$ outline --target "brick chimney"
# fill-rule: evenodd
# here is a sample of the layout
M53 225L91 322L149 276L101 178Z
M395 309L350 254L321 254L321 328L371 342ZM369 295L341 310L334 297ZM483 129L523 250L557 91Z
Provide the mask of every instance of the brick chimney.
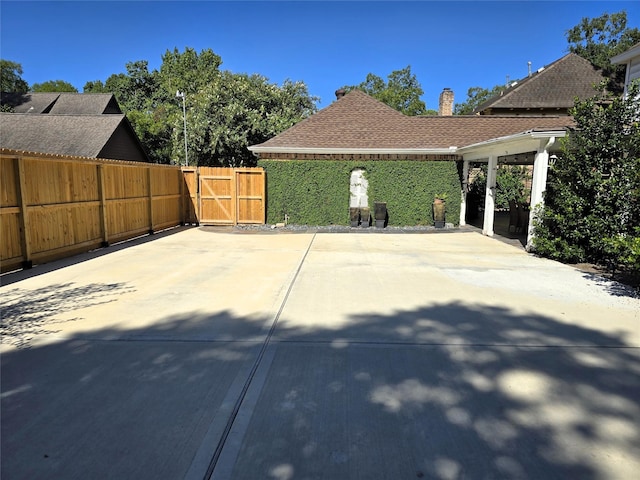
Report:
M346 93L345 89L339 88L341 89L339 89L335 91L336 99L338 100L342 98Z
M439 116L450 116L453 114L454 92L449 88L444 88L439 98Z

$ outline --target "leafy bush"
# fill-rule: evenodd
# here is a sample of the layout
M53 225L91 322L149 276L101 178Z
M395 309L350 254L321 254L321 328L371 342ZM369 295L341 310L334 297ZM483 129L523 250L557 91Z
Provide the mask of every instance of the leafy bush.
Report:
M623 267L640 274L640 124L637 119L640 108L638 83L631 88L627 99L614 98L607 102L599 102L597 97L576 103L572 113L578 125L563 142L561 155L551 170L545 195L545 206L540 212L535 225L534 247L537 253L563 261L576 262L585 261L606 266L613 270Z
M436 194L446 193L449 197L446 203L447 221L456 225L459 221L461 185L456 162L378 161L337 161L317 160L291 161L261 160L258 164L265 169L267 180L267 223L281 222L285 214L289 215L290 223L304 225L349 225L350 174L356 168L364 169L369 185L368 192L369 206L372 210L375 202L386 202L390 225L402 226L429 225L433 224L432 205Z

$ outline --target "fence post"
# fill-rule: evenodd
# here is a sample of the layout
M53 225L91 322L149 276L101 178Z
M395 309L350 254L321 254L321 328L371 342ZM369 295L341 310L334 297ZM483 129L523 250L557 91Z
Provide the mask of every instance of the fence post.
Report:
M26 179L24 169L24 159L21 155L16 158L16 167L17 174L16 183L20 213L20 238L23 257L22 268L27 269L32 268L31 251L31 241L29 231L30 223L29 225L28 205L26 199L27 188L26 183Z
M147 174L148 180L148 196L149 208L148 206L149 214L149 224L150 222L149 230L149 234L154 234L153 207L153 202L152 179L152 170L150 166L147 169L148 176Z
M196 217L196 225L199 225L199 222L202 217L201 195L200 176L200 168L196 166L194 171L195 177L196 199L196 204L197 208L194 208Z
M185 225L187 216L186 211L186 207L187 203L185 197L185 182L184 173L181 167L178 171L179 176L180 192L180 219L181 225Z
M98 190L100 205L100 222L102 237L102 247L109 247L109 238L107 218L107 212L106 197L104 173L104 164L97 164L98 186Z

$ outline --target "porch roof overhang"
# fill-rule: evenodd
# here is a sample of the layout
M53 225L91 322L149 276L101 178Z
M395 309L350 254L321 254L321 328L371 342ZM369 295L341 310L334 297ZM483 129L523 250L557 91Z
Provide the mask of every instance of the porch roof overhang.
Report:
M463 160L476 161L480 161L485 160L491 156L501 157L520 154L538 150L542 141L546 139L565 137L567 133L565 129L559 130L531 130L512 135L492 139L463 147L460 148L456 151L462 156Z

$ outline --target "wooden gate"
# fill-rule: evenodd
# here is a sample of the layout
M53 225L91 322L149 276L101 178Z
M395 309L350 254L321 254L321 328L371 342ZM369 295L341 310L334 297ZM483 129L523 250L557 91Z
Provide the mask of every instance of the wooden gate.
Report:
M198 167L199 189L198 216L200 224L219 225L252 224L265 224L265 171L261 168L236 168Z

